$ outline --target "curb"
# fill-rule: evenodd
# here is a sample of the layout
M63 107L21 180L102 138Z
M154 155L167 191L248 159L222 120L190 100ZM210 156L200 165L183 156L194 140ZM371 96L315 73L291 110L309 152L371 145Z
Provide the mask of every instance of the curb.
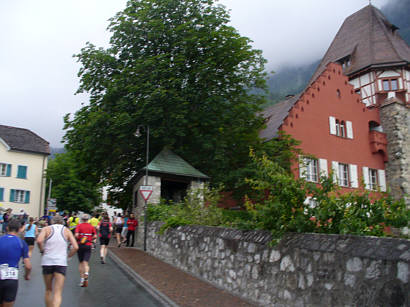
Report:
M108 255L119 268L134 282L142 287L152 296L162 304L167 307L181 307L178 305L165 295L149 283L142 277L138 274L130 267L125 263L116 255L108 249Z

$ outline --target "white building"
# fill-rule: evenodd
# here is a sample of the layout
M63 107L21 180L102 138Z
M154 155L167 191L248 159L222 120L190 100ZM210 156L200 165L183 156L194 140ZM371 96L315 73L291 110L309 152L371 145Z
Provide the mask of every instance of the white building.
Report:
M10 208L13 210L12 214L18 214L22 209L29 215L35 217L42 216L44 211L45 191L46 180L44 176L48 161L48 157L50 153L49 143L31 131L26 129L0 125L0 206L5 209Z

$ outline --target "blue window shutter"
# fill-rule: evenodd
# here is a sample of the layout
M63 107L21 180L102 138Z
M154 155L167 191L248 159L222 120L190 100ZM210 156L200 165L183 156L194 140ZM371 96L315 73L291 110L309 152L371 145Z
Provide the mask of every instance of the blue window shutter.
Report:
M30 201L30 191L26 191L25 194L25 203L29 203Z
M17 178L26 179L27 170L27 166L23 166L19 165L18 167Z
M0 188L0 201L3 201L4 193L4 188Z
M11 175L11 166L13 165L9 164L8 163L7 168L6 176L10 177Z
M15 192L14 188L13 190L12 188L10 191L10 202L14 202Z

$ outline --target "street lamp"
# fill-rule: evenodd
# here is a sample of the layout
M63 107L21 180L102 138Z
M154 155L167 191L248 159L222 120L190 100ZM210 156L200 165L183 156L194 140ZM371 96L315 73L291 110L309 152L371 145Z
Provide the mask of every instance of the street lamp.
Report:
M145 177L144 184L146 187L148 184L148 173L149 153L149 126L139 125L136 130L135 135L136 137L140 137L141 135L140 129L142 129L146 131L147 136L146 157ZM146 251L147 241L147 200L144 199L145 204L144 205L144 251Z

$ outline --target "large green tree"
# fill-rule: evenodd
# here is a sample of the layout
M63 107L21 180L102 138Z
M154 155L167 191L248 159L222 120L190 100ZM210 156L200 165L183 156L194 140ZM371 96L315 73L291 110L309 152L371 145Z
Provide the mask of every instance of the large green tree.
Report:
M249 146L259 147L258 130L264 121L256 115L260 105L264 103L265 75L263 71L265 62L260 50L253 49L248 38L242 36L229 24L229 15L224 6L216 5L214 0L130 0L124 10L112 18L108 30L112 32L109 49L102 49L88 43L76 57L82 66L79 72L80 82L79 92L90 93L90 102L74 114L65 116L66 141L68 147L87 167L83 173L95 182L104 180L118 192L130 195L130 180L138 169L144 166L145 154L145 137L139 138L133 136L139 125L149 125L151 133L150 150L151 157L167 145L199 169L213 178L213 182L224 182L227 174L244 166L248 161Z
M47 171L47 178L52 180L51 197L57 199L57 206L59 210L76 211L82 211L89 212L93 210L93 208L99 205L101 200L101 191L99 186L91 182L82 179L80 168L80 164L75 159L73 155L69 152L56 155L55 159L49 161Z

